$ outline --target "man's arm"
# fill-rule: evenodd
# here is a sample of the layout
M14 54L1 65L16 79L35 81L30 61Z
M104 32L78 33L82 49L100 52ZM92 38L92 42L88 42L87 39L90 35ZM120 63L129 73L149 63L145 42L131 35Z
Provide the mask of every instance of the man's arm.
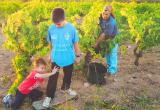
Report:
M74 48L76 56L80 55L80 51L78 43L79 42L75 42L74 44Z
M78 64L79 63L81 59L81 55L78 43L77 41L75 44L74 42L74 48L76 56L76 58L75 63Z
M48 31L48 37L47 38L49 51L47 57L48 62L52 61L51 60L51 55L50 57L51 53L52 46L51 41L51 36L49 28Z
M51 50L52 46L50 42L48 45L49 51L47 55L47 61L50 62L51 62Z
M51 43L49 43L48 47L51 51L52 46Z

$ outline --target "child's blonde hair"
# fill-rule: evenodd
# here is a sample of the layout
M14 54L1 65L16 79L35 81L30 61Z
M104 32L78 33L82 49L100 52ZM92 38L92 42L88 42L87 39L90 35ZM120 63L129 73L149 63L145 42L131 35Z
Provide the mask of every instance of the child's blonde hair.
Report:
M33 62L34 67L38 67L40 65L45 65L46 67L46 63L44 59L42 58L38 58L34 60L36 61Z

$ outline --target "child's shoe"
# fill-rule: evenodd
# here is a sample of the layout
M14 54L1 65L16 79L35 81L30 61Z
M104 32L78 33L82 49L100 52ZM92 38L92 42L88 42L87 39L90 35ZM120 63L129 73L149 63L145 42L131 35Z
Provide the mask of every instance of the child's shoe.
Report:
M45 97L44 101L43 102L43 107L49 108L50 102L51 102L51 98L49 97Z
M11 107L11 106L13 102L12 96L13 95L10 94L6 95L4 98L3 96L2 103L7 107Z

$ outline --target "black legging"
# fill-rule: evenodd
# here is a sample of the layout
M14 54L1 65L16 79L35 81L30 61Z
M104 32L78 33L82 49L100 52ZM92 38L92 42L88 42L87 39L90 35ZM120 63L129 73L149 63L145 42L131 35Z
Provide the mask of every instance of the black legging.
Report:
M48 98L49 97L54 98L55 93L57 85L58 78L59 72L57 72L57 73L49 77L47 88L46 94ZM62 90L66 90L70 88L72 75L73 69L73 64L63 67L64 76L63 81L62 87L61 88ZM52 70L55 66L59 67L56 63L52 63Z
M40 96L41 98L43 94L43 92L38 90L39 89L35 89L33 90L28 94L27 95L23 94L18 90L16 92L15 100L13 104L11 106L11 110L17 110L22 104L24 100L27 96L31 99L32 102L39 100Z

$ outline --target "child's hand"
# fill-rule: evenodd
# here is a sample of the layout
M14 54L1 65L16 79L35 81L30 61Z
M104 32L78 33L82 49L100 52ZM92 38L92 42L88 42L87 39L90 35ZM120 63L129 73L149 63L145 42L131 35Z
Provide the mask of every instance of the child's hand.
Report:
M52 73L55 74L59 69L60 68L55 66L52 70Z

